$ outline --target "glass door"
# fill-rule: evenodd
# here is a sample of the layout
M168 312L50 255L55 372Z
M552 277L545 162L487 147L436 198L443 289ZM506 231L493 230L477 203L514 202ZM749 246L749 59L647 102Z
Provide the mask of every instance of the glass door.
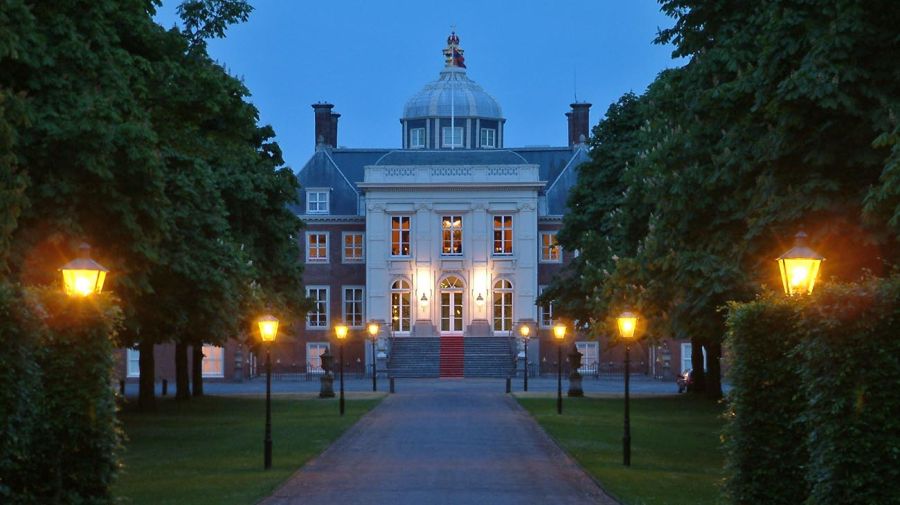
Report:
M456 277L448 277L442 281L440 286L441 290L440 297L441 303L440 328L441 334L456 335L461 335L463 330L463 308L462 304L463 286L461 280Z

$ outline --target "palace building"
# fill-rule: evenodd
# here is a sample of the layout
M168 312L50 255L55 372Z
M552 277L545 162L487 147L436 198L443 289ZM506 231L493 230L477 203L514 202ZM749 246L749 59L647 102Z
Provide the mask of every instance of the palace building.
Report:
M401 149L363 149L338 147L339 115L329 103L314 103L315 151L298 173L302 187L296 212L307 224L299 239L305 264L305 290L314 303L303 324L295 325L272 347L275 373L317 374L321 371L320 355L328 348L335 352L334 325L339 321L351 327L344 358L350 369L371 371L371 363L397 377L434 377L505 376L522 371L525 360L517 329L524 323L532 329L528 360L532 373L553 369L557 353L549 335L554 316L552 307L538 307L535 299L574 253L557 247L556 236L566 209L567 195L577 180L578 166L588 159L589 103L576 102L567 113L568 143L559 147L507 147L503 130L506 122L499 102L469 77L458 35L452 32L443 51L444 65L438 76L407 101L400 118ZM255 357L236 341L222 348L204 347L204 373L211 377L239 379L256 372ZM580 341L575 337L585 368L596 370L604 360L597 341ZM365 324L372 319L382 326L374 352L365 338ZM136 375L136 351L130 350L127 357L127 374ZM156 363L167 362L170 351L161 350ZM662 361L645 351L644 360ZM680 355L666 351L666 361Z

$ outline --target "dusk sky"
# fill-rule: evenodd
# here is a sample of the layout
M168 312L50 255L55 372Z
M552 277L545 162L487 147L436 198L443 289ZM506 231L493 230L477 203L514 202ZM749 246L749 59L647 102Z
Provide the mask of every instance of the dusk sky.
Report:
M329 101L341 115L337 143L343 147L399 147L401 139L400 117L405 102L427 82L436 79L443 66L442 52L452 25L460 38L460 47L464 49L469 76L498 100L506 117L505 146L566 145L566 116L577 89L577 100L592 102L591 125L597 124L610 103L627 91L642 92L661 70L681 64L671 59L672 48L651 43L659 28L671 26L672 20L660 13L658 4L652 0L539 2L461 1L446 3L415 1L326 1L256 0L249 22L232 27L224 40L211 41L210 54L246 82L264 123L273 124L288 165L299 170L314 150L312 102ZM166 27L178 22L175 8L182 0L165 0L156 19Z

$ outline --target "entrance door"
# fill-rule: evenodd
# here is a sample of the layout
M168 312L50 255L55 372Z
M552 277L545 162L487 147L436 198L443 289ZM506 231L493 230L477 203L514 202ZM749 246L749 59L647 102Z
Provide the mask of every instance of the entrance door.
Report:
M463 287L462 281L459 278L451 276L443 280L440 285L441 293L440 292L441 303L440 330L442 335L461 335L463 330L463 307L462 303Z

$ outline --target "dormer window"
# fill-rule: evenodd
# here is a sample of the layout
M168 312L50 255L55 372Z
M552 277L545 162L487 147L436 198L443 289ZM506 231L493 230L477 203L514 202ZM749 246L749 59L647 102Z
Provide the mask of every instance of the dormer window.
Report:
M425 148L425 128L414 128L409 130L409 148L415 149L418 148Z
M442 145L445 147L463 147L463 127L442 127Z
M480 143L482 148L496 148L496 130L489 128L482 128L480 132Z
M329 191L326 189L311 189L306 191L307 201L307 214L329 214Z

